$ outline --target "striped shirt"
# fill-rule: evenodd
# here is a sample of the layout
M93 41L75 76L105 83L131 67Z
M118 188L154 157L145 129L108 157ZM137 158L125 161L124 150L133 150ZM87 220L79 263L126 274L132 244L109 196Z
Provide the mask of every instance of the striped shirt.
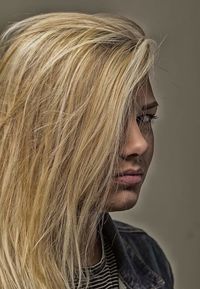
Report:
M90 281L88 289L119 289L119 278L116 260L110 244L105 237L103 238L101 234L102 253L102 257L100 261L94 265L88 267L88 268L90 272ZM76 280L75 284L77 289L78 285L78 281ZM83 285L80 289L85 288ZM85 270L84 268L83 271Z

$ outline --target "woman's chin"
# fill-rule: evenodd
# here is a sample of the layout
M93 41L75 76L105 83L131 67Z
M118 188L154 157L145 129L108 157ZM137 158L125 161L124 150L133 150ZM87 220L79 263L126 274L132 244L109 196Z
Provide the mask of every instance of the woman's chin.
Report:
M121 188L116 191L110 195L109 201L108 204L109 212L120 211L131 209L133 207L134 207L137 202L139 196L140 190L140 186L136 186L129 188L127 187Z

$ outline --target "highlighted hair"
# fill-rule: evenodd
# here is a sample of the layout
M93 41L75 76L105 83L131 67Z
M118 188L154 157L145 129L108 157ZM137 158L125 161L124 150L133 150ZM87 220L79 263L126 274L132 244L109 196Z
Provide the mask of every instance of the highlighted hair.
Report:
M62 13L58 12L34 16L13 24L1 35L0 52L0 209L0 288L5 289L65 289L75 288L74 276L76 272L80 285L89 285L89 273L83 274L83 264L87 264L88 253L94 245L93 236L101 216L109 209L105 204L112 189L112 179L119 166L119 153L124 143L127 120L133 111L134 92L147 75L154 61L154 41L145 37L143 30L133 21L124 17L105 14Z

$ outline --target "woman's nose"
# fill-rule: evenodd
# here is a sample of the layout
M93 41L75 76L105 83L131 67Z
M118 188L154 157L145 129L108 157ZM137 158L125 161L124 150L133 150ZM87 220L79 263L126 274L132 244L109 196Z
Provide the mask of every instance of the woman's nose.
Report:
M148 147L149 146L147 141L144 137L140 129L136 120L134 119L130 121L127 129L127 133L125 145L124 144L122 155L129 156L127 155L134 154L140 155L144 154Z

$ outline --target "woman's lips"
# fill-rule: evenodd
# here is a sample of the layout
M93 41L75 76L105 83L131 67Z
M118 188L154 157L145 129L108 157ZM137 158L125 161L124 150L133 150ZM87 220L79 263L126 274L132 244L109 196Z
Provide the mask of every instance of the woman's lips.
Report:
M126 176L122 176L114 178L114 182L116 183L127 184L133 185L134 184L140 183L142 180L142 175L124 175Z

